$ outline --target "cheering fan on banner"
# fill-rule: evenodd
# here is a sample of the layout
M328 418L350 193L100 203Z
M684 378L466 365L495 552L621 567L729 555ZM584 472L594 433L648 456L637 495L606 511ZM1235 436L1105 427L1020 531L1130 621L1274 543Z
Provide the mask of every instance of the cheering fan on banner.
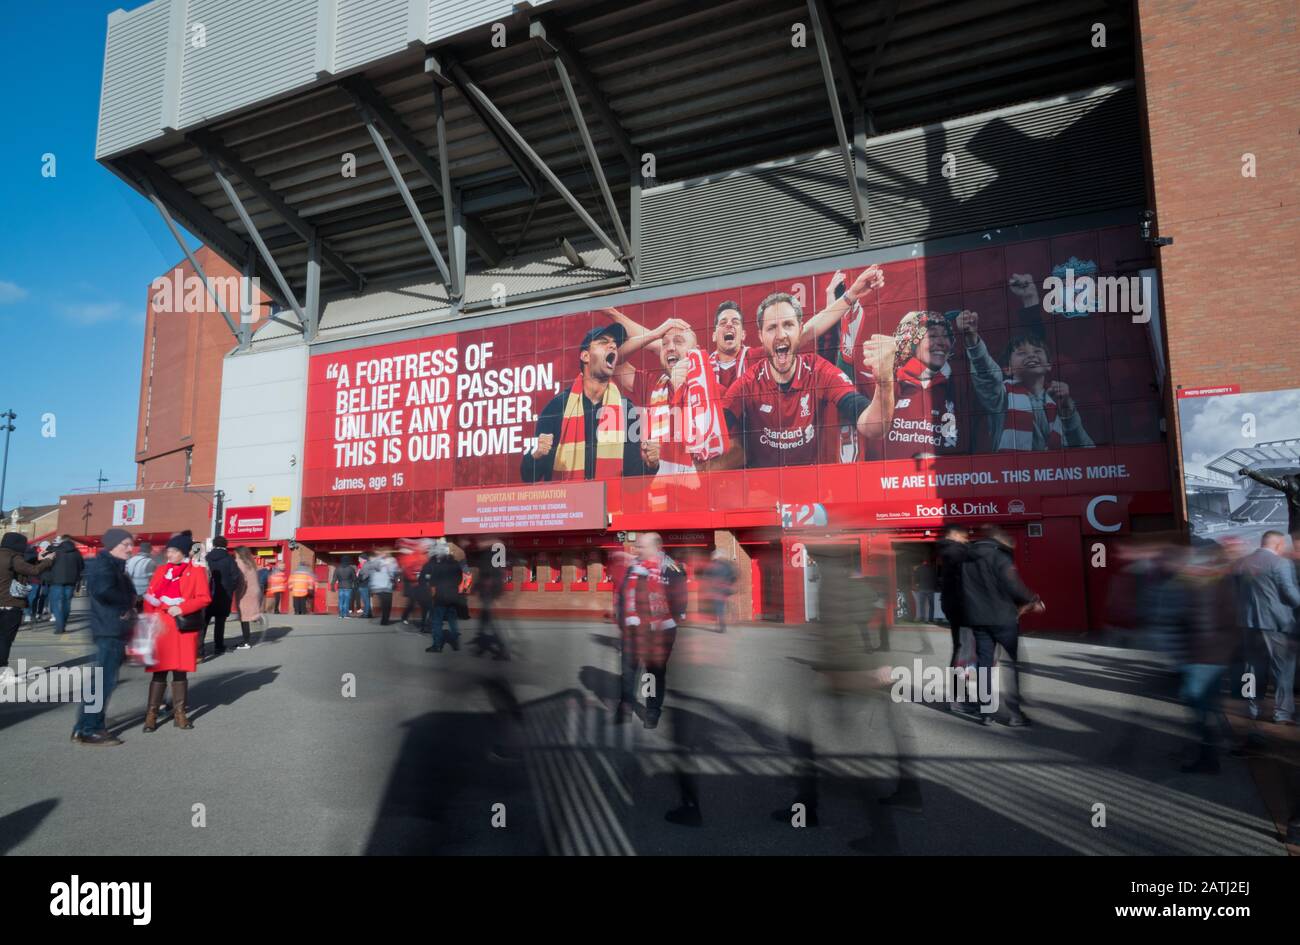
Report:
M765 356L763 345L745 347L743 320L738 303L728 300L719 304L714 313L713 339L714 349L708 357L723 392ZM800 346L814 345L817 339L842 321L855 309L858 299L884 285L883 273L878 266L869 266L846 288L846 276L839 270L832 277L827 289L825 307L805 324L799 340ZM627 331L627 340L620 345L619 355L622 361L644 346L662 359L662 338L671 330L690 330L690 324L679 318L669 318L654 329L648 329L614 308L606 308L605 312Z
M766 357L749 368L746 373L722 395L722 406L743 443L745 463L748 468L815 464L819 458L818 428L838 431L839 424L852 425L863 440L872 441L883 438L893 416L893 385L881 385L874 400L858 392L848 377L821 356L797 353L805 332L799 302L787 293L773 293L758 306L757 324ZM862 362L878 376L887 376L893 369L895 349L894 338L876 334L862 343Z
M988 416L991 438L995 451L1043 451L1071 447L1094 447L1094 443L1085 430L1067 385L1060 381L1047 381L1052 368L1046 343L1034 335L1015 337L1007 347L1004 358L1005 372L991 356L978 332L979 316L976 312L964 311L957 317L955 325L965 344L976 395L982 409Z
M700 349L694 332L681 321L663 336L660 348L660 360L663 371L652 392L646 409L648 428L646 436L659 448L659 476L691 474L704 464L723 455L728 449L729 439L721 409L719 383L711 366Z
M921 458L970 451L966 438L960 431L958 419L966 413L949 361L955 347L952 327L945 315L930 311L911 311L901 319L894 333L896 352L893 368L895 390L894 411L887 435L867 456L873 459ZM858 389L870 398L875 396L877 378L872 371L859 368L856 375Z
M536 444L521 460L521 479L526 482L574 479L601 480L654 473L659 466L658 446L628 433L639 411L612 381L619 362L619 348L628 335L620 324L593 327L583 338L579 356L580 371L570 389L557 394L544 408L536 423Z

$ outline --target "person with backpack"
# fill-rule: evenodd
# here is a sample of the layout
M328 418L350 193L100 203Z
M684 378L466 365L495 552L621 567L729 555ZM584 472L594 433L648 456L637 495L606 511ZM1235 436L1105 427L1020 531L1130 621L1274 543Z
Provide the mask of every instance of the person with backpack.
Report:
M52 555L47 551L39 555L36 564L29 563L25 558L27 547L27 538L19 532L8 532L0 540L0 676L8 677L14 675L9 666L9 657L13 642L21 625L30 587L25 579L48 573L55 563Z
M199 660L204 658L208 620L214 623L214 656L225 654L225 624L232 610L232 603L242 595L242 576L233 558L228 551L228 540L221 535L212 539L212 549L206 554L206 563L209 574L211 602L204 619L204 626L199 638Z
M82 578L86 564L71 536L63 535L54 547L53 566L48 574L50 609L56 625L53 633L60 634L65 633L73 595L76 587Z

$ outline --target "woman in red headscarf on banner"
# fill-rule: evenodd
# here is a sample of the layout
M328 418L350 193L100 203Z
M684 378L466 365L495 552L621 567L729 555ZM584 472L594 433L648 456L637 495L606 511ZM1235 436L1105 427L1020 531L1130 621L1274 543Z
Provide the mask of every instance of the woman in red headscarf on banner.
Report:
M168 672L172 674L172 696L175 726L182 729L193 728L186 715L188 682L187 674L196 670L198 637L204 622L204 611L211 601L207 570L186 559L194 540L187 531L174 536L168 541L165 552L165 563L156 569L144 599L144 613L157 615L162 627L155 641L154 662L145 669L153 675L149 688L147 711L143 730L150 733L156 730Z

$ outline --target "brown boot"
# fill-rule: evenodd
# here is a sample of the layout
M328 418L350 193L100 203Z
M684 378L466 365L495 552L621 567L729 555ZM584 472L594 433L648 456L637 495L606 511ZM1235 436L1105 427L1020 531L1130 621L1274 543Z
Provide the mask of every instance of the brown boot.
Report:
M186 705L188 682L184 681L173 680L172 685L173 708L174 714L174 723L177 728L184 729L192 729L193 725L188 719L186 713Z
M158 723L158 716L165 690L165 682L152 680L149 686L147 708L143 729L146 734L156 731Z

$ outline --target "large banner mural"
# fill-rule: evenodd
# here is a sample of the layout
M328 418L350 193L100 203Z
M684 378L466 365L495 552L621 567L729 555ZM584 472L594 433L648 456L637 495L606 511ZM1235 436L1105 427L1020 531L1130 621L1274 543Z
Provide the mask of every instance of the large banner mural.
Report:
M783 523L805 517L874 525L952 517L1039 514L1044 501L1168 489L1160 428L1159 388L1149 347L1143 283L1122 266L1143 256L1134 228L1106 229L760 284L313 356L310 369L303 527L443 523L447 490L479 490L506 485L551 483L552 490L500 493L518 507L535 494L562 505L567 483L602 482L607 523L617 527L717 527ZM455 519L464 528L463 502Z

